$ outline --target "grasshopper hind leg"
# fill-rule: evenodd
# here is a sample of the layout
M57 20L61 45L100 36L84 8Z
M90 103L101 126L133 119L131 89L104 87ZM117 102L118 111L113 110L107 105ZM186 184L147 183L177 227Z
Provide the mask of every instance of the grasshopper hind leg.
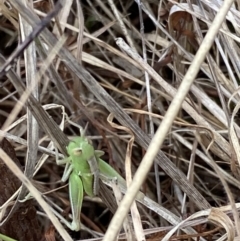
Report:
M71 229L75 231L79 231L81 227L80 220L80 215L82 206L83 196L83 184L81 179L77 174L73 172L70 176L69 179L69 193L73 220L72 219Z

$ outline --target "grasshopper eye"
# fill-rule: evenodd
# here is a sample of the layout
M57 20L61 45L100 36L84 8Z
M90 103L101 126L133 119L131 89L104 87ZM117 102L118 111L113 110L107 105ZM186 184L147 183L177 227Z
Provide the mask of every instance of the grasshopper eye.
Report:
M82 154L82 149L78 148L75 148L73 151L74 155L79 156Z

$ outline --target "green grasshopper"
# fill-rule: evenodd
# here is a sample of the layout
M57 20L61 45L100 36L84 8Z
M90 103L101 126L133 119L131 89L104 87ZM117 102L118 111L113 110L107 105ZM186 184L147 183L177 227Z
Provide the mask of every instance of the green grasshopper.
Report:
M84 193L91 197L98 195L98 179L100 176L105 178L112 179L116 179L121 182L125 183L125 180L108 164L100 158L104 153L104 152L98 150L94 150L92 143L85 136L85 131L81 131L81 136L73 139L66 148L67 149L68 157L62 160L58 160L57 163L58 165L62 164L66 164L62 179L63 182L69 180L69 193L72 215L72 223L67 222L66 220L62 220L70 229L74 231L78 231L81 229L80 220L80 215Z

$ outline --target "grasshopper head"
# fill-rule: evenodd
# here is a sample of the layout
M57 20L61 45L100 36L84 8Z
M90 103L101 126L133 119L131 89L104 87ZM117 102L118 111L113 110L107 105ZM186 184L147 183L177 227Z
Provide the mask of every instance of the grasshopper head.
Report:
M84 160L88 160L90 158L94 155L94 149L90 141L85 137L81 136L82 137L77 137L72 140L67 147L67 151L69 156L71 157L75 157L77 156L83 158Z

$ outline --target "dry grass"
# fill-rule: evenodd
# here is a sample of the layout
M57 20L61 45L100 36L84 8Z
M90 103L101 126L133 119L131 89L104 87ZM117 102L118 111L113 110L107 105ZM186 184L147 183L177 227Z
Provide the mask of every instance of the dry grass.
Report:
M234 1L231 9L226 15L230 1L224 0L224 7L220 10L221 1L189 0L179 3L171 0L149 1L117 1L110 0L82 1L67 0L62 9L51 21L20 57L16 58L12 67L1 79L1 96L0 121L2 125L1 136L11 140L18 157L25 169L24 173L1 150L1 157L25 185L18 196L18 200L24 199L29 190L37 202L39 225L42 235L47 240L82 240L89 239L111 241L115 238L124 218L128 214L118 240L240 240L239 208L240 148L238 139L240 135L238 116L239 103L240 55L239 43L240 29L240 2ZM133 181L113 219L105 204L110 209L109 204L97 198L85 198L81 216L82 230L74 234L62 225L51 211L52 206L67 217L69 206L68 189L60 180L64 169L56 165L55 158L61 156L54 147L66 156L67 139L80 134L78 128L69 124L66 115L77 125L84 126L89 123L87 135L92 139L94 148L105 151L103 158L126 178L128 185ZM0 20L0 66L4 66L18 44L25 39L54 7L52 0L37 1L9 0L0 2L1 15ZM117 200L122 198L118 186L111 184ZM138 195L129 213L130 205L140 187L145 196Z

